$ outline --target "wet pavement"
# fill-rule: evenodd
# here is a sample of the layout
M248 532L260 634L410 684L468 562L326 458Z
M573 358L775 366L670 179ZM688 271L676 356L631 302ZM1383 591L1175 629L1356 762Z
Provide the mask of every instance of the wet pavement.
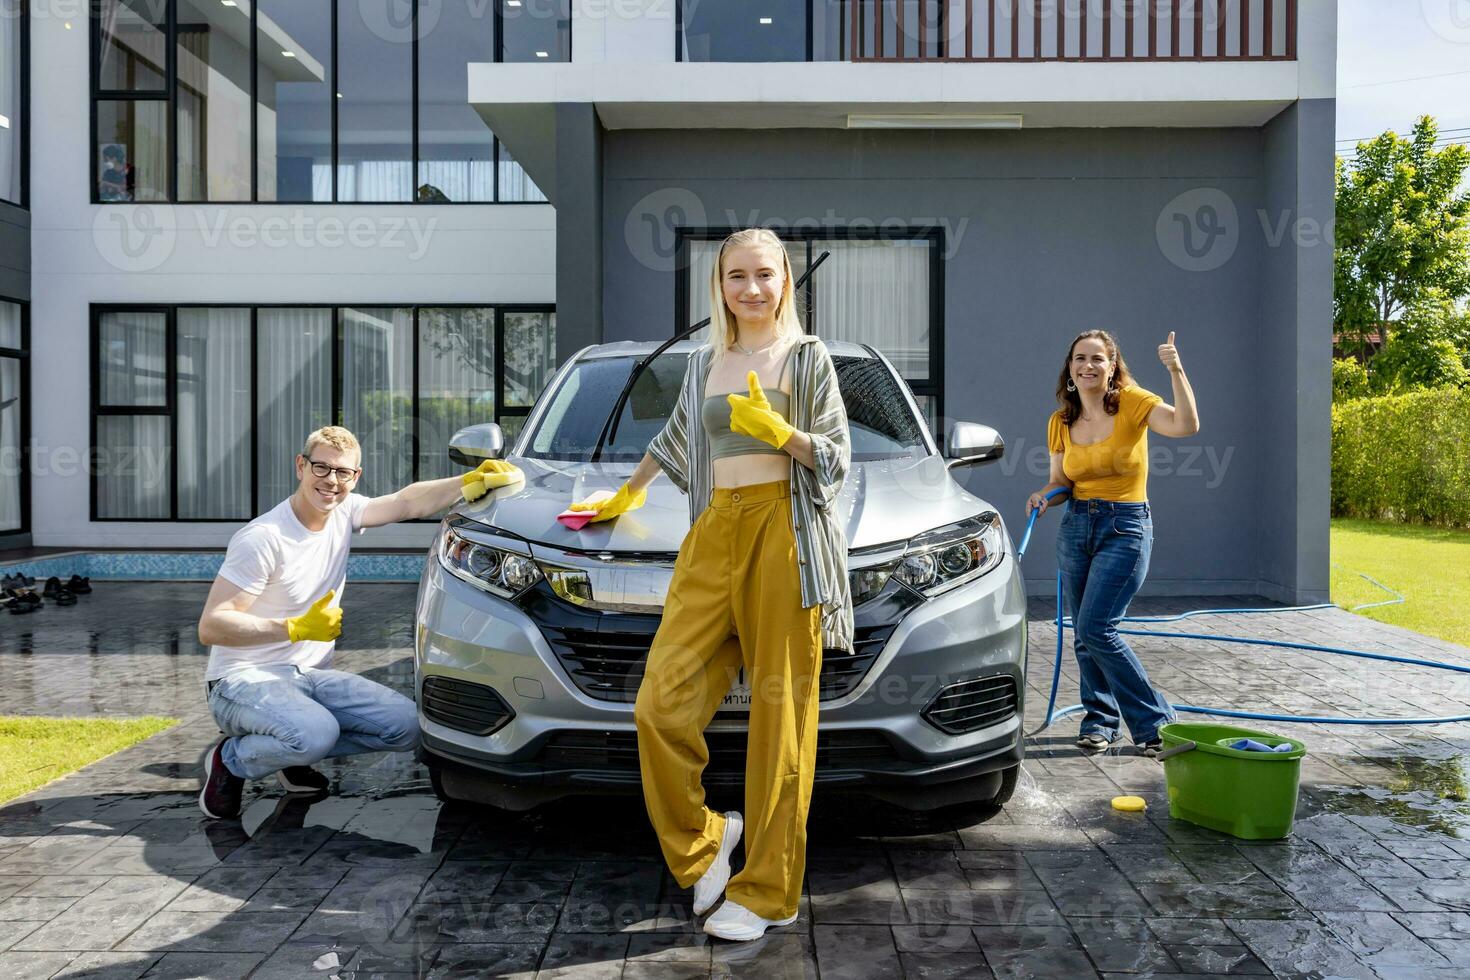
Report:
M77 607L0 618L0 714L169 714L181 725L0 808L0 977L707 977L954 977L1239 976L1398 978L1470 977L1470 796L1463 763L1470 727L1265 726L1309 743L1295 833L1284 842L1246 843L1169 818L1161 767L1127 746L1087 759L1071 746L1076 721L1063 721L1030 741L1022 784L1009 806L923 816L817 798L810 825L809 871L800 921L753 944L710 943L691 919L688 896L665 873L637 798L572 802L519 817L438 803L421 768L403 756L364 756L322 767L334 784L326 799L283 798L272 782L251 784L242 822L205 821L195 805L200 761L216 730L203 705L204 654L192 633L206 585L104 584ZM1136 649L1172 700L1269 711L1405 716L1470 713L1470 676L1314 654L1140 637ZM1163 627L1291 639L1470 663L1470 650L1332 610L1203 620ZM406 690L411 686L412 586L353 585L338 664ZM1040 723L1051 672L1052 609L1033 603L1027 730ZM1244 601L1173 599L1136 602L1135 615ZM1107 801L1125 791L1148 799L1146 814L1118 814ZM1064 670L1061 704L1076 702L1075 669Z

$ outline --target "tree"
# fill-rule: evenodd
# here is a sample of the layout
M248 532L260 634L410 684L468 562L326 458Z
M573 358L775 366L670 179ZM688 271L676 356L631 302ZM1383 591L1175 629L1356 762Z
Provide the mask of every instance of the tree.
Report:
M1353 161L1336 160L1335 326L1344 346L1355 346L1364 360L1372 358L1384 344L1390 327L1409 310L1436 296L1454 301L1470 293L1470 192L1456 193L1470 164L1470 150L1457 144L1435 148L1439 131L1432 117L1423 116L1406 139L1391 131L1358 144Z

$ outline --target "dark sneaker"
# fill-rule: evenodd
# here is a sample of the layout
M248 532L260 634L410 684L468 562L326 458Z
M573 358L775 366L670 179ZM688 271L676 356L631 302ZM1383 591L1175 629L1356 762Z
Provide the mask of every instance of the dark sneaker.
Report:
M277 774L279 782L288 793L318 793L326 791L329 787L329 781L327 777L308 766L294 766L280 770Z
M1111 741L1099 732L1087 732L1080 734L1075 743L1080 748L1088 752L1099 752L1111 746Z
M237 819L241 811L241 800L244 780L232 774L225 766L222 757L223 738L210 749L205 759L203 785L199 798L199 806L206 816L216 819Z
M1141 755L1150 758L1156 758L1163 749L1163 743L1162 739L1155 738L1138 744L1137 747Z

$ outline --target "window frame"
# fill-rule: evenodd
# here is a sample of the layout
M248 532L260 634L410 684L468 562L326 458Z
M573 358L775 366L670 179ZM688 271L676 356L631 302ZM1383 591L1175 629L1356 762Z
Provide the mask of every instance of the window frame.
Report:
M684 46L684 11L686 0L675 0L675 62L680 63L687 61ZM812 0L805 2L805 63L814 62L815 48L815 14ZM839 47L842 57L830 60L830 64L849 60L847 56L847 34L850 15L849 4L854 0L841 0L841 12L838 16L839 36ZM713 62L732 64L759 64L759 62ZM793 61L783 63L802 63Z
M20 117L18 124L20 141L20 192L18 201L12 201L0 196L0 203L26 210L30 209L29 182L31 94L30 77L30 0L17 0L19 8L19 66L20 82L18 94ZM16 301L0 297L4 301L12 302Z
M242 524L252 518L179 517L177 384L178 314L179 309L244 309L249 311L251 352L248 368L250 383L250 509L252 516L262 514L260 497L259 434L258 322L261 309L330 309L333 334L329 346L332 352L331 414L334 425L343 420L342 358L344 349L343 310L376 307L408 308L412 310L412 394L411 481L420 480L420 383L419 370L420 314L423 309L487 309L494 310L496 421L513 416L529 417L535 406L504 406L503 338L505 314L523 312L555 314L555 304L511 303L448 303L389 301L341 303L93 303L89 309L89 438L87 458L89 493L89 521L100 523ZM166 416L169 420L169 517L103 517L98 515L98 419L110 416ZM100 404L101 353L100 346L102 317L113 313L156 313L165 315L166 392L164 406L121 406ZM29 308L23 314L23 340L29 339ZM23 518L29 527L28 492L23 504ZM23 412L22 427L28 435L29 415ZM29 377L23 366L23 386L28 393ZM411 523L436 523L435 518Z
M813 244L822 240L854 241L863 240L892 240L925 241L929 243L929 377L922 382L900 377L916 400L926 396L933 399L934 417L941 431L929 433L940 446L944 445L946 431L944 372L944 260L945 233L942 227L927 224L867 229L840 227L804 228L776 232L787 247L800 243L806 249L808 269L816 251ZM675 228L675 320L672 333L676 334L692 326L688 275L691 259L690 244L695 241L719 241L740 229L733 226L694 226ZM801 301L820 336L821 312L815 301L815 289L811 279L807 280ZM822 274L820 268L812 278Z
M31 447L30 443L31 409L30 347L31 331L31 302L0 294L0 301L20 307L20 348L0 347L0 357L19 361L20 427L19 467L20 528L11 530L0 530L0 545L25 543L31 533L32 504L31 483Z
M339 120L337 98L331 100L331 201L293 201L259 200L258 3L250 7L250 90L248 94L250 109L250 196L248 200L178 200L179 163L177 85L177 0L165 0L165 82L161 91L103 89L99 86L102 49L100 11L95 3L90 4L87 15L89 35L89 133L87 170L91 205L188 204L197 206L262 204L276 206L369 205L377 204L450 206L525 205L549 206L549 201L501 200L500 165L501 139L488 129L492 182L492 201L417 201L420 167L419 0L412 0L411 42L411 155L412 192L409 200L381 201L341 201L338 197ZM168 172L165 181L167 201L102 201L98 193L97 168L98 104L103 101L150 101L167 103ZM331 35L330 72L332 91L336 93L339 59L338 9L342 0L330 0ZM494 63L504 61L503 0L493 0ZM23 89L28 115L28 59L23 67ZM28 197L28 172L22 172L23 194ZM23 50L28 57L28 29L23 27ZM571 61L571 30L567 36L567 63ZM29 125L21 135L28 140ZM28 141L23 151L28 163Z

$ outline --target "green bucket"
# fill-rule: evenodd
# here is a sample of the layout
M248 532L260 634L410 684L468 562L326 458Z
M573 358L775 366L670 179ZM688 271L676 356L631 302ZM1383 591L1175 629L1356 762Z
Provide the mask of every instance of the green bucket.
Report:
M1248 841L1285 838L1292 830L1298 795L1300 760L1307 750L1304 743L1262 731L1211 724L1171 723L1159 729L1164 745L1162 756L1171 816ZM1247 737L1268 745L1291 743L1295 748L1292 752L1270 753L1229 749L1224 743Z

